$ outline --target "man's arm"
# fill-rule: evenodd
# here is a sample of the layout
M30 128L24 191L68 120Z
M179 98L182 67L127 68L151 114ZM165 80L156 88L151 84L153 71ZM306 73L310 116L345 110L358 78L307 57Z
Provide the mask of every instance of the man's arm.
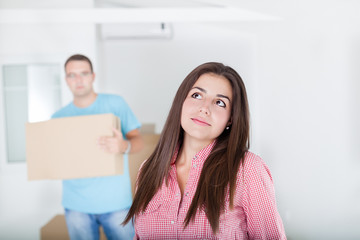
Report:
M98 143L99 147L105 151L116 154L122 154L126 152L129 146L130 148L129 154L130 153L134 153L138 152L142 149L144 145L143 140L140 133L138 129L135 129L127 133L126 136L127 140L123 138L123 134L118 130L114 128L113 130L114 136L112 137L108 137L104 136L99 138ZM130 147L129 145L130 142Z
M134 153L138 152L142 150L144 146L144 143L141 135L139 130L138 129L134 129L126 134L126 138L130 141L131 145L131 148L129 153Z

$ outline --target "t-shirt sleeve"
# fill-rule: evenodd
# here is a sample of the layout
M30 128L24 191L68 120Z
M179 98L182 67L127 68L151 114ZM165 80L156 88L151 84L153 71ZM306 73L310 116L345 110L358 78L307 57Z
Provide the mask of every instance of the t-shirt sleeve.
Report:
M137 129L141 127L141 124L129 106L126 102L122 97L119 97L119 105L117 108L117 110L116 115L120 118L121 124L121 129L123 134L125 135L129 132L135 129Z

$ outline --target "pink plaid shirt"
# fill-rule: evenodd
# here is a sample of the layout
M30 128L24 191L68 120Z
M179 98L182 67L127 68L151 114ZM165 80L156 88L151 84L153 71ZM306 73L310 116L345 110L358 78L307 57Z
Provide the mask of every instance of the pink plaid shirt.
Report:
M196 190L201 171L205 160L210 153L215 143L215 141L199 152L193 157L192 163L182 202L180 189L177 180L175 161L177 154L176 152L171 166L168 187L164 182L160 190L156 193L144 212L135 217L135 239L236 239L286 239L285 233L282 221L277 209L272 178L269 169L260 157L248 151L245 156L245 165L240 167L239 172L237 177L236 190L234 198L234 207L231 211L229 208L229 193L226 197L226 203L225 212L220 216L219 223L219 231L215 236L212 230L204 211L199 210L196 215L195 222L191 222L184 230L183 223Z

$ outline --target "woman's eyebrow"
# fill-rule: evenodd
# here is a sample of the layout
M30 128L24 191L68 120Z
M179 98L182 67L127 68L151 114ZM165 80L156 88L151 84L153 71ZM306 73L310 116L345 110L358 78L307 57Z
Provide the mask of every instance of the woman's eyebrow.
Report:
M231 102L229 97L221 94L217 94L216 96L221 98L225 98L230 102Z
M202 92L206 93L208 92L204 89L200 87L193 87L193 90L195 88L201 91Z
M216 96L221 98L225 98L230 102L231 102L229 97L225 95L221 94L217 94ZM204 89L200 87L195 87L192 89L196 89L195 88L201 91L202 92L206 93L208 92Z

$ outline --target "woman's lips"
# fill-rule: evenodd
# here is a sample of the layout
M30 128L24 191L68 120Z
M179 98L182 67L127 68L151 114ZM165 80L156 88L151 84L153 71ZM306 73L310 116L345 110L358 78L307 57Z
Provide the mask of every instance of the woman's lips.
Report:
M191 118L192 121L197 124L203 126L212 126L210 124L202 120L195 118Z

